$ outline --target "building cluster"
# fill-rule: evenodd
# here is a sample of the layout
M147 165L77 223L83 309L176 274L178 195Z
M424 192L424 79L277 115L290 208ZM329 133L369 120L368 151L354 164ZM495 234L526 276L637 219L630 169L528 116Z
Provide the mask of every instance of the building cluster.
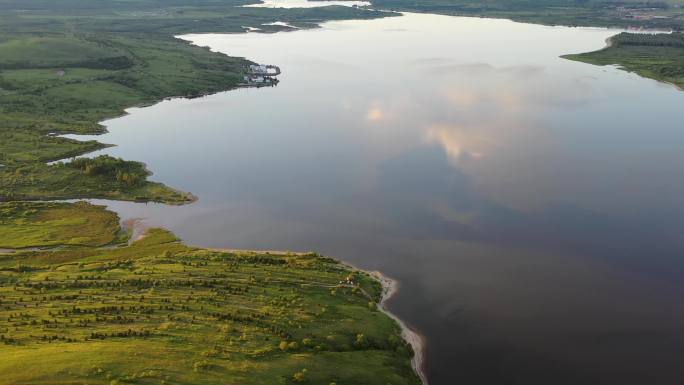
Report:
M265 86L269 85L272 86L278 84L278 79L276 78L281 72L279 67L274 65L254 64L249 66L249 71L244 77L245 84L249 86Z

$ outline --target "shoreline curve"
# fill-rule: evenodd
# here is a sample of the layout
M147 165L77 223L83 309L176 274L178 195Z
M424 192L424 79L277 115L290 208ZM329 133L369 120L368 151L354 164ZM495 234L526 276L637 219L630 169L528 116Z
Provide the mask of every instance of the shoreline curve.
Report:
M412 329L400 318L389 310L387 306L387 301L395 295L399 289L399 282L386 276L379 271L367 272L379 280L383 288L382 297L379 303L379 308L383 313L387 315L398 323L401 329L402 338L411 345L414 352L411 362L414 371L420 379L423 385L428 385L427 377L424 370L425 358L425 338L417 332Z

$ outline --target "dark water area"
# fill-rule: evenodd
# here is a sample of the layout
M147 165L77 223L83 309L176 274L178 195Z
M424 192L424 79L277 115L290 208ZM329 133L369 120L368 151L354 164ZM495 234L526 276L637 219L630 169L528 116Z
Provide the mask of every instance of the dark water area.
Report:
M317 251L390 276L400 281L400 292L389 302L392 311L427 338L427 372L430 384L681 384L684 379L684 283L684 150L684 92L610 67L597 67L560 59L559 55L600 49L616 30L548 27L493 20L409 14L382 20L331 22L321 29L274 34L198 35L184 37L196 44L263 63L279 65L283 71L278 87L236 90L199 99L166 101L152 107L131 109L128 116L105 122L111 132L97 139L118 145L102 152L147 163L157 180L197 195L200 201L180 208L153 204L107 203L124 218L143 217L148 225L165 225L190 244L214 247Z

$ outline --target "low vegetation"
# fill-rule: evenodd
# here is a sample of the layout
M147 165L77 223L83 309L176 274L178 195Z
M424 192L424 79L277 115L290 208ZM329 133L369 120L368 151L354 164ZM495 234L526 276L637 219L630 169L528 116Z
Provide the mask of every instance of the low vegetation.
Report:
M46 200L80 198L101 198L117 200L153 201L171 204L181 204L193 201L194 195L172 189L162 184L146 180L149 173L141 163L103 156L93 159L79 158L72 162L49 165L37 162L8 167L0 170L0 193L3 199L8 201L25 200ZM107 164L107 171L92 164Z
M617 65L624 69L638 74L645 77L673 84L684 90L684 34L680 33L664 34L642 34L622 33L611 38L610 45L602 50L588 53L564 56L565 58L597 65Z
M5 205L3 210L19 227L35 226L60 248L48 250L28 250L0 256L0 383L5 384L255 384L419 384L410 364L411 348L401 339L398 324L375 308L381 294L380 283L365 273L352 270L328 258L312 254L235 253L187 247L166 230L152 229L142 238L130 244L123 242L118 246L96 247L110 241L115 233L110 214L100 207L78 204L29 203ZM69 245L86 220L109 237L77 241L78 245ZM25 245L47 245L44 239L24 239L20 236L8 238Z
M16 202L14 203L0 203L0 248L11 249L50 247L70 245L95 247L107 245L120 239L122 233L117 215L107 210L103 207L81 202L75 204L65 203L50 203Z

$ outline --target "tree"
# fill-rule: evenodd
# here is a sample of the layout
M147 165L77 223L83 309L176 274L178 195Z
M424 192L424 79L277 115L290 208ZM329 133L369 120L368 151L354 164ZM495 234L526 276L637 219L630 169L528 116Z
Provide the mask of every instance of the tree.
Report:
M355 343L353 344L359 348L363 348L367 347L368 343L368 341L365 335L363 334L357 334Z
M300 371L295 373L293 376L293 381L297 383L300 383L306 381L306 379L307 369L305 368Z

